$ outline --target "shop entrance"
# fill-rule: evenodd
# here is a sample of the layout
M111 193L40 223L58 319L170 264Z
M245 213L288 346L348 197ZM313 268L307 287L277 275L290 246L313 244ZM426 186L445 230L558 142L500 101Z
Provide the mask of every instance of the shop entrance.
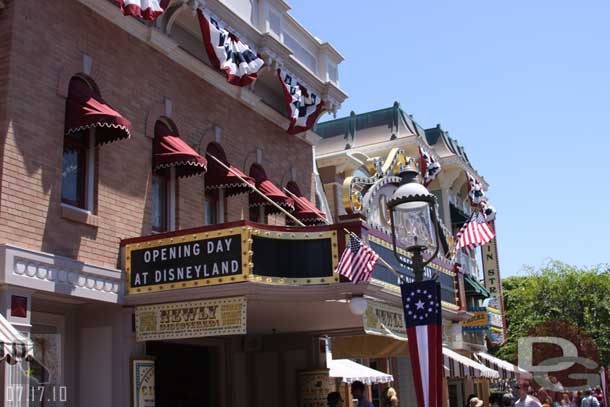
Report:
M213 406L219 405L218 384L218 353L216 348L186 344L166 342L147 342L146 349L148 355L155 357L156 363L156 376L155 380L156 402L157 407L190 407Z

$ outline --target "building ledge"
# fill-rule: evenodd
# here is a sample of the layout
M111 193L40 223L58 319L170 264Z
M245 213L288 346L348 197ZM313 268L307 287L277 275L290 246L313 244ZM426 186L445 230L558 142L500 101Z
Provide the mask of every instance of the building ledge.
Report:
M99 219L97 215L95 215L89 211L66 204L62 203L61 206L61 214L62 218L69 220L74 222L81 223L94 227L98 227Z
M9 244L1 244L0 249L0 284L6 284L41 291L111 303L118 303L123 289L122 273L120 270L100 267L64 257L14 246Z

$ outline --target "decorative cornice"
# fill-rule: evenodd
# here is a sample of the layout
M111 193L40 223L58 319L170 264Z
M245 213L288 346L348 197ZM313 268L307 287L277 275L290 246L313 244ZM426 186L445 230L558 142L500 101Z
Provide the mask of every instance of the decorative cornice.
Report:
M105 268L84 263L68 258L22 248L3 243L0 247L0 283L54 293L112 303L118 303L123 289L122 274L120 270Z

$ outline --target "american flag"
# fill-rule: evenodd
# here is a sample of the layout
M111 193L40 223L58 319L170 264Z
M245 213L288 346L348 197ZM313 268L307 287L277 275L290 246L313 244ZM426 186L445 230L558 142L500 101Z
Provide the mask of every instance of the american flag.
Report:
M356 236L350 235L349 241L344 251L337 267L338 274L346 277L355 284L361 281L368 282L371 277L373 269L379 259L379 255L373 250L367 246Z
M483 213L477 211L472 214L470 218L462 227L456 235L456 251L462 248L469 254L475 247L484 245L494 239L495 234L488 224Z
M402 299L412 371L418 407L440 407L442 403L443 358L442 345L442 317L440 284L432 280L401 284Z

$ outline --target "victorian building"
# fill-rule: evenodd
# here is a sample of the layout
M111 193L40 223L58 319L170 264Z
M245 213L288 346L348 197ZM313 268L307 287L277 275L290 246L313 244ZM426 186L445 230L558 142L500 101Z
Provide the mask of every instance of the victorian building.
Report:
M410 160L416 161L422 173L422 181L436 197L443 232L440 258L432 263L426 278L435 277L441 282L443 297L443 335L445 370L444 399L452 406L464 405L469 394L476 394L485 400L497 383L516 376L498 368L498 361L485 353L487 346L502 343L504 331L496 240L468 254L461 250L455 251L455 236L470 217L473 209L469 197L469 177L486 191L489 186L475 169L462 146L439 126L425 130L395 102L391 107L361 114L356 114L318 124L315 132L322 138L316 145L316 161L333 216L339 219L361 218L366 225L369 244L402 273L410 276L412 272L393 260L390 220L387 203L398 186L397 167ZM345 355L344 350L348 347L347 356L364 360L375 366L392 366L401 405L415 405L407 348L397 347L381 353L376 346L355 348L355 344L365 342L357 339L334 338L331 346L334 355ZM372 284L380 284L390 291L398 282L397 277L379 262L374 271ZM435 165L435 170L425 173L426 166ZM384 335L380 331L368 334ZM373 388L373 393L379 393L379 389Z

